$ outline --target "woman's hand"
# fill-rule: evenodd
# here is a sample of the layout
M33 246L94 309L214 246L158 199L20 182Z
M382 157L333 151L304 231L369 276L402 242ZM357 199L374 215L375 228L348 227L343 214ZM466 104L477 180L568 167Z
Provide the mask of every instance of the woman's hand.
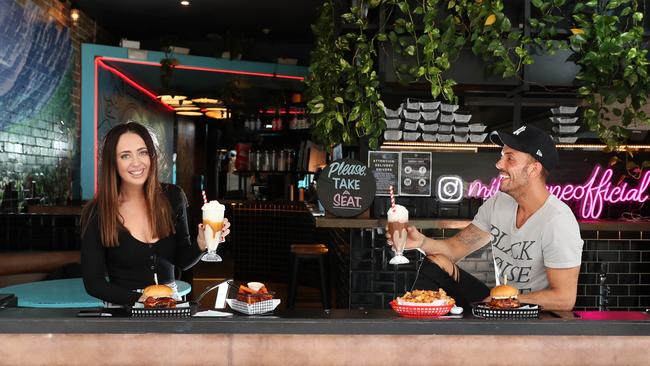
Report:
M404 249L407 250L418 249L422 247L425 241L426 236L420 232L413 226L409 226L406 230L407 230L407 237L406 244ZM392 237L397 234L397 232L389 233L387 225L384 231L386 231L385 235L387 240L387 245L393 246Z
M205 226L201 222L198 226L197 244L202 251L207 250L207 244L205 241ZM220 241L221 242L225 241L226 236L230 233L230 224L227 218L224 218Z

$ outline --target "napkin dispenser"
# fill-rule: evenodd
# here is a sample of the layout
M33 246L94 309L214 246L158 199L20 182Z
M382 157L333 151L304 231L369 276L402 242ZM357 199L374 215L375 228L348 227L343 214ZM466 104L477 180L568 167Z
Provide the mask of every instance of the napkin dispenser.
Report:
M215 304L214 309L224 309L226 306L226 300L228 293L229 289L232 285L232 278L224 281L207 287L198 297L196 301L197 303L208 293L216 289L217 289L217 292L215 300Z
M18 298L13 294L0 294L0 308L2 308L17 307L18 303Z

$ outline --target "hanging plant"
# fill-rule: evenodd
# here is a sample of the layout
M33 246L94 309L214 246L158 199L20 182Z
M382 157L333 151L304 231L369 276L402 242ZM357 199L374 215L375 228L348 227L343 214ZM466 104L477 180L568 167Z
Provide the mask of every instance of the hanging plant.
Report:
M650 79L648 75L648 51L643 35L644 31L642 23L644 14L640 12L638 2L633 0L620 0L600 1L592 0L584 3L580 2L575 5L573 17L576 22L577 27L569 39L572 50L576 53L574 60L581 68L576 77L582 85L577 92L585 99L584 120L589 128L593 131L607 144L610 149L614 149L628 138L628 131L624 128L632 123L642 121L650 124L650 119L640 108L647 103L650 92ZM617 121L612 121L610 116L614 116Z
M390 39L393 52L393 62L398 79L404 82L418 82L424 79L429 83L432 97L437 98L442 95L443 99L455 103L457 99L452 88L456 83L452 78L444 79L442 74L450 68L452 59L456 58L465 40L464 36L456 32L456 25L453 16L449 15L443 20L439 20L439 0L429 0L417 2L417 6L411 8L410 1L392 0L387 3L399 9L400 15L396 15L392 25L392 30L386 35L380 35L380 40ZM422 18L423 29L418 29L416 19Z
M533 35L530 39L534 45L538 46L542 53L553 55L558 50L567 50L569 47L566 37L561 37L559 29L561 26L574 32L581 33L580 29L570 27L571 11L570 6L566 4L566 0L532 0L532 5L538 9L541 14L540 18L530 18L529 22Z
M490 71L494 74L501 75L505 78L510 77L517 77L522 65L532 64L533 60L526 46L530 41L529 37L524 37L519 30L513 30L510 19L503 12L504 8L503 1L499 0L486 1L480 0L464 0L456 2L454 9L458 16L462 19L469 37L469 44L474 54L483 58L488 64Z
M311 54L310 74L306 81L307 86L308 108L312 122L312 137L328 150L334 145L341 143L352 144L362 137L368 137L370 148L377 148L379 137L385 128L385 123L382 118L384 106L379 91L379 83L374 65L376 36L368 37L365 33L367 29L367 20L359 9L367 4L362 1L340 17L345 24L355 25L357 31L338 36L335 31L334 5L332 0L327 0L322 5L320 15L312 29L316 37L316 45ZM372 1L369 6L377 6L380 2Z
M166 47L164 50L165 56L164 58L160 60L161 67L160 68L161 72L160 76L161 80L161 86L164 92L171 92L171 81L175 67L179 65L179 61L174 57L170 47Z
M395 16L391 30L386 37L390 40L395 55L402 59L400 63L394 58L398 78L405 81L405 75L411 83L424 79L431 84L431 94L435 100L441 95L443 99L452 102L458 101L452 89L456 82L452 78L443 78L443 73L449 69L463 47L470 47L475 55L482 57L491 72L507 77L517 76L522 65L534 62L525 45L531 41L518 31L512 29L510 20L503 12L503 3L499 0L488 1L476 0L452 0L445 2L434 0L417 1L413 8L409 0L391 0L387 3L399 9L400 15ZM417 17L422 17L422 27L415 26ZM443 12L440 8L443 4L447 9Z

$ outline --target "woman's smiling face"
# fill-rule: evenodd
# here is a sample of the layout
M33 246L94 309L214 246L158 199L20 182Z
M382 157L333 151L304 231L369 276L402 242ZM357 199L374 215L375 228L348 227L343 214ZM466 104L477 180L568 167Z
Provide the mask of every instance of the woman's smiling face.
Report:
M143 186L148 178L151 162L149 152L143 139L135 133L128 132L120 136L116 148L117 173L122 180L122 184L126 184Z

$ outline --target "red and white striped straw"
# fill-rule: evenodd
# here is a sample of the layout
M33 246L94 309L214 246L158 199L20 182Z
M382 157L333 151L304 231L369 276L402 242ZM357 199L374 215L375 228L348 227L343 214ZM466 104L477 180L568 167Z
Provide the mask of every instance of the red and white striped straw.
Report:
M395 213L395 200L393 187L391 184L389 188L390 193L391 203L391 207Z
M207 204L208 202L206 194L204 190L201 191L204 204Z

